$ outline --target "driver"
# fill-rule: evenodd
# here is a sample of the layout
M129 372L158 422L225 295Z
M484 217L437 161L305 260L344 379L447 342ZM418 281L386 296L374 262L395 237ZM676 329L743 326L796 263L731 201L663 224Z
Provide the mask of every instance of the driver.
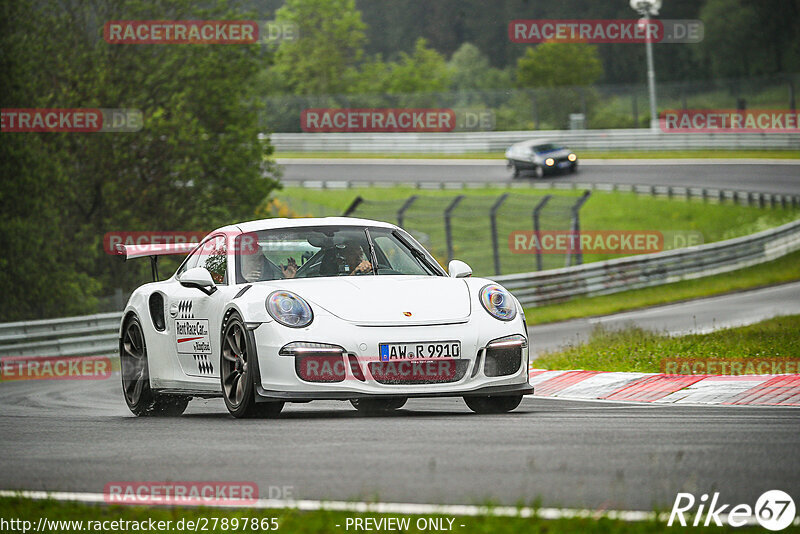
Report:
M362 249L359 245L351 243L345 243L341 250L341 254L349 271L349 275L363 274L372 272L372 264L367 260L366 260Z

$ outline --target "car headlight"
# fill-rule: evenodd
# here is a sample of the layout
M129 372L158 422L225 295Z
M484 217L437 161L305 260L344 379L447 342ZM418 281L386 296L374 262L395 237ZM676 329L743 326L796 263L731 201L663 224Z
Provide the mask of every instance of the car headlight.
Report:
M573 153L570 153L568 156L568 160L571 162L575 162L577 160L577 156Z
M504 289L498 285L494 284L490 284L483 287L479 294L481 303L488 313L498 319L505 321L511 321L516 317L517 311L515 302L511 295Z
M291 292L278 290L273 292L267 297L266 304L267 312L279 323L288 327L298 328L307 326L313 321L313 313L311 308L307 302L299 296Z
M553 166L555 162L553 158L548 158L545 160L545 164L548 166Z

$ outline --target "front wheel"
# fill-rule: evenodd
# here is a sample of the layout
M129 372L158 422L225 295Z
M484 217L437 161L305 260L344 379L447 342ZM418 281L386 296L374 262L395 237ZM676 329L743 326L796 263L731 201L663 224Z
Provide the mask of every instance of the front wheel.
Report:
M512 169L513 169L512 173L512 177L514 178L518 178L520 175L520 171L516 164L512 164Z
M407 397L393 397L388 399L378 398L371 398L351 399L350 401L354 408L360 412L365 413L372 414L387 413L401 408L407 401Z
M284 406L284 402L265 402L257 403L253 377L257 374L257 365L255 352L252 347L243 322L238 315L234 314L227 319L223 329L222 347L220 361L220 375L224 401L231 415L237 418L268 417L277 417Z
M536 165L534 168L534 172L535 178L540 179L544 177L544 170L542 166Z
M122 336L120 340L120 362L123 393L127 405L132 413L137 416L179 416L184 412L190 399L189 397L161 395L153 391L150 385L147 349L142 328L138 317L132 316L125 322Z
M511 396L488 396L484 397L478 396L470 396L464 397L464 401L473 412L480 414L495 414L506 413L511 411L518 407L522 399L522 395L513 395Z

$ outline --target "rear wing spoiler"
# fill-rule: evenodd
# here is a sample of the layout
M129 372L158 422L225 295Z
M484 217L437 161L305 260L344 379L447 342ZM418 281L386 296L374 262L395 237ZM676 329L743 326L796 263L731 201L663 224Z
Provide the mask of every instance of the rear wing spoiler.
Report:
M132 245L117 244L115 250L116 254L122 256L123 260L134 259L144 257L155 257L163 255L183 254L187 254L193 251L200 244L195 242L187 242L185 243L171 243L149 244L130 244Z
M199 245L199 243L188 242L184 243L135 244L128 245L120 244L115 245L115 253L125 261L145 257L149 257L151 261L151 268L153 276L153 281L158 281L158 272L157 265L159 256L168 255L185 255L195 250Z

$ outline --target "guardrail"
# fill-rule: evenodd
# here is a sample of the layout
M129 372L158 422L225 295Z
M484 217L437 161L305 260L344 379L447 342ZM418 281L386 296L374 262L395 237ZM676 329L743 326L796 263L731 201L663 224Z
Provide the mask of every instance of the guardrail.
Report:
M640 195L659 196L676 199L694 199L709 202L729 202L751 206L793 208L800 207L800 195L761 193L751 191L696 187L601 183L557 182L531 180L521 181L491 182L436 182L414 181L391 183L376 181L341 180L337 181L305 180L296 181L284 180L283 187L300 187L312 189L349 189L367 187L405 186L425 190L454 190L487 188L528 189L585 190L615 192L632 192Z
M667 133L645 129L617 129L613 130L564 130L502 131L427 133L276 133L267 135L278 152L341 152L364 153L439 153L452 154L482 152L503 152L512 144L532 138L541 138L566 145L573 150L629 150L634 151L720 149L783 149L796 150L800 148L800 133L762 133L740 132L706 133Z
M111 354L118 352L118 330L122 316L121 312L33 321L6 323L0 323L0 356L67 356Z
M538 305L563 301L576 297L601 295L654 286L727 272L772 260L800 249L800 219L779 227L748 236L687 248L645 255L628 257L539 272L498 276L491 278L505 286L525 305Z
M634 256L545 271L490 277L512 291L524 305L538 305L562 301L577 297L608 294L727 272L772 260L800 249L800 219L781 226L751 235L709 244L646 255ZM63 356L113 354L118 351L117 331L122 313L107 313L86 316L0 324L0 356Z

